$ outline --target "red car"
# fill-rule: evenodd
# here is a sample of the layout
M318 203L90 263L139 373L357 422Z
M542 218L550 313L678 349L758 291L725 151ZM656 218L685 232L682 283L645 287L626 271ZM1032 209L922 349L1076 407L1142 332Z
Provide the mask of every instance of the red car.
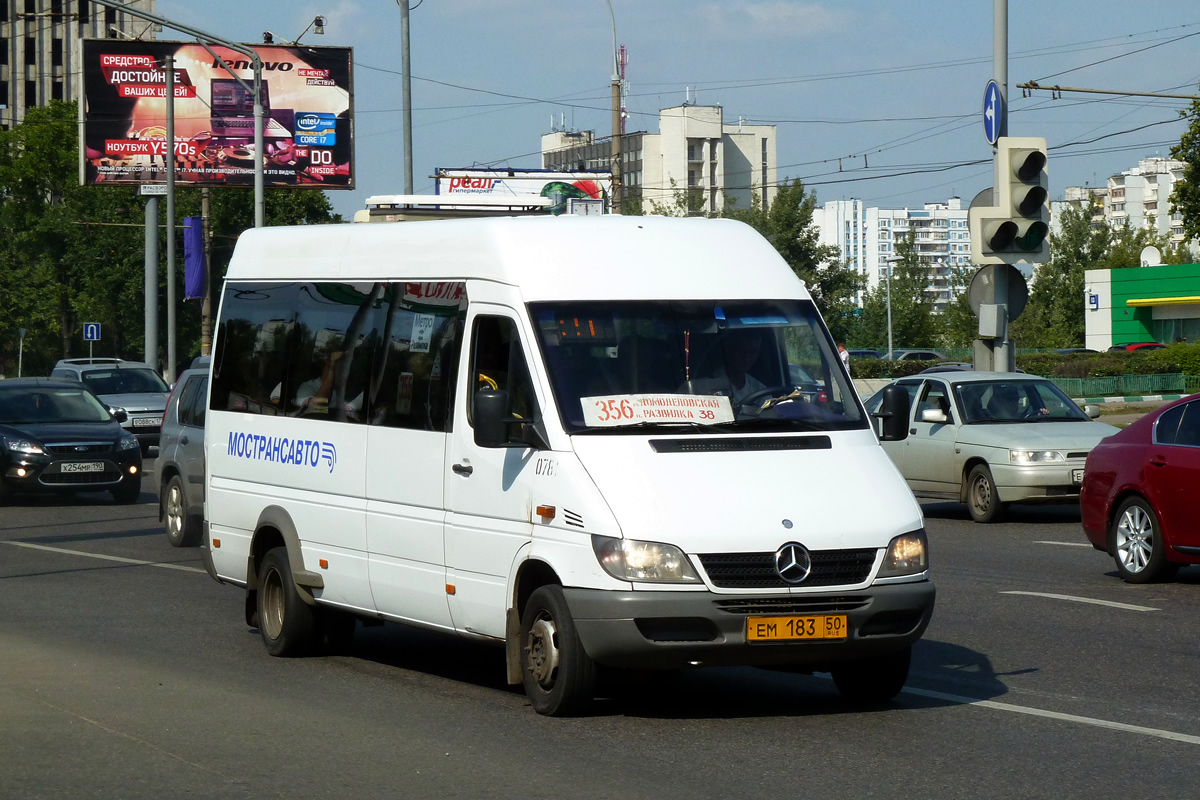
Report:
M1200 563L1200 395L1193 395L1151 412L1121 431L1101 441L1088 455L1081 492L1082 526L1093 546L1112 555L1122 578L1131 583L1145 583L1169 577L1182 565Z
M1109 348L1110 351L1126 351L1163 349L1167 345L1161 343L1153 342L1143 342L1141 343L1134 343L1119 345L1115 345Z

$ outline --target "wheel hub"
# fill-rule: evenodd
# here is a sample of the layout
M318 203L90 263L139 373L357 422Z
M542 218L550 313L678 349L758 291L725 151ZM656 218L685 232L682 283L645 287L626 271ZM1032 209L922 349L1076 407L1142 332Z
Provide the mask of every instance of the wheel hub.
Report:
M539 617L531 627L526 647L529 672L538 684L547 687L552 685L559 662L559 652L556 642L557 633L553 620Z

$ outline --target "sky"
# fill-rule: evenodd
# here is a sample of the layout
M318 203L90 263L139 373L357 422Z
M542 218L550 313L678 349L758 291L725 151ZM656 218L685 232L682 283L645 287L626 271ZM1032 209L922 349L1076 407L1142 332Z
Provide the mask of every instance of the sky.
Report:
M659 109L679 105L691 94L702 105L722 105L726 121L776 125L779 177L802 178L821 201L856 198L881 207L911 208L957 195L965 203L991 184L990 152L981 123L984 87L992 75L993 3L986 0L928 0L923 4L876 0L610 0L579 0L410 0L414 191L432 194L434 168L482 166L540 168L540 137L561 119L568 128L609 135L613 36L628 51L628 131L657 131ZM1009 135L1047 138L1051 199L1061 198L1064 186L1098 185L1146 157L1167 156L1187 127L1178 115L1191 101L1064 92L1058 100L1045 90L1023 98L1017 83L1138 92L1200 95L1200 8L1173 0L1009 0ZM319 14L328 19L324 35L304 34L304 44L353 47L356 189L328 192L336 211L349 218L372 195L404 192L400 15L396 0L289 0L285 2L158 0L158 14L227 39L261 43L264 30L291 41ZM160 39L187 38L165 29Z

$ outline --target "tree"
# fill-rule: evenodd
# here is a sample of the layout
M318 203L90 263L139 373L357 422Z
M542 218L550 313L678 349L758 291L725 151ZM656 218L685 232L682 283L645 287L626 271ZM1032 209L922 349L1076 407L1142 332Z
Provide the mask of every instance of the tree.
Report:
M79 325L84 321L101 323L105 335L95 354L141 359L144 352L144 204L130 187L79 186L77 143L78 121L75 103L53 102L46 107L30 109L23 123L0 133L0 312L0 374L14 374L17 358L17 328L26 328L24 374L47 374L56 360L80 352ZM213 272L222 276L236 238L253 221L253 196L247 188L212 190ZM269 191L266 196L267 224L335 222L328 199L319 189ZM194 352L199 344L199 304L185 305L180 301L177 336L179 354ZM177 233L182 234L182 216L199 214L199 189L179 190ZM183 247L177 247L177 286L183 287ZM164 277L160 275L159 320L165 320Z
M954 298L944 309L941 320L941 342L944 346L953 348L970 347L978 334L978 317L970 306L968 292L971 281L975 273L975 268L971 266L951 267L949 279L950 288Z
M896 348L904 347L931 346L940 342L940 323L933 309L933 298L926 290L930 282L930 266L920 261L915 242L915 231L910 230L906 236L896 241L896 255L900 260L893 264L890 282L892 337ZM887 345L888 337L888 280L884 279L866 295L856 338L859 343Z
M1179 144L1170 150L1171 157L1185 162L1182 179L1176 183L1170 197L1172 209L1181 214L1184 232L1189 240L1200 240L1200 100L1193 100L1188 109L1181 112L1181 116L1189 120L1189 126L1182 136Z
M1092 227L1093 210L1090 206L1065 208L1059 218L1059 232L1050 236L1051 261L1039 267L1035 275L1027 308L1023 316L1014 322L1013 338L1026 347L1075 347L1083 345L1085 334L1084 309L1084 271L1101 266L1108 252L1113 232L1106 226Z
M807 192L801 180L785 178L769 208L764 210L759 196L754 194L750 209L726 208L722 215L743 222L754 228L770 242L797 276L803 280L836 340L844 341L849 334L855 309L854 298L864 285L864 277L843 262L840 251L836 246L819 244L819 230L813 222L816 199L815 193Z
M1120 226L1112 229L1107 251L1103 260L1091 268L1100 269L1115 269L1141 266L1141 253L1144 248L1150 246L1157 247L1162 256L1162 263L1169 264L1191 263L1191 255L1185 246L1171 246L1169 235L1156 233L1151 216L1148 227L1134 229L1127 220Z

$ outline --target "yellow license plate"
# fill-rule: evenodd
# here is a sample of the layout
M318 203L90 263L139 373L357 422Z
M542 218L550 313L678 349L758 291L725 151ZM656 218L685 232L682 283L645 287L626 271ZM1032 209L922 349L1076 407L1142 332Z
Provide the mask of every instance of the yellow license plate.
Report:
M756 616L748 618L746 637L749 642L797 640L804 639L842 639L848 636L847 616L843 615L821 615L819 616L790 616L768 617Z

